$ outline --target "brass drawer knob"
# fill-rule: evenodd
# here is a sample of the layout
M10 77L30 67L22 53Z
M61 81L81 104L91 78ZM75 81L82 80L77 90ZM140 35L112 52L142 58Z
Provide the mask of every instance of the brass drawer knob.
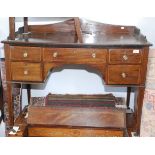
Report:
M28 70L24 70L24 75L28 75Z
M121 77L124 78L126 78L126 73L122 72L124 73L121 73Z
M92 57L95 58L96 58L96 53L92 53Z
M56 52L55 53L54 51L53 56L55 59L58 55L58 53Z
M28 53L26 51L23 53L23 57L26 58L28 57Z
M123 59L126 60L128 60L128 56L127 55L123 55Z

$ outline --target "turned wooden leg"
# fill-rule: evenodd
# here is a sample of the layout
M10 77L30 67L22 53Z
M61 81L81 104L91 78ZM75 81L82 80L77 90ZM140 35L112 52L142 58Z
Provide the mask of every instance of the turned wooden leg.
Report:
M135 128L138 135L140 134L140 130L141 120L142 110L144 95L145 87L138 87L137 89L136 87L135 94L135 109L134 110L136 119L135 124Z

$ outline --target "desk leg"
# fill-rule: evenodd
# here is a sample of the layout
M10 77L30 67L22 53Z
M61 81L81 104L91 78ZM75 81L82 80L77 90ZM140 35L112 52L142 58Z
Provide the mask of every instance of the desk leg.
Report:
M13 101L12 96L13 98L12 93L13 85L11 83L7 83L7 89L6 94L7 92L6 97L6 102L8 110L8 121L7 119L8 123L9 128L10 127L14 125L14 108Z
M27 84L27 92L28 100L28 104L30 104L31 92L31 85L29 84Z
M3 93L2 83L1 82L0 93L0 103L1 117L3 121L4 119L4 106Z
M140 130L141 120L142 109L144 96L145 87L138 87L137 89L136 87L135 94L135 109L134 110L136 118L135 124L135 128L138 135L140 134Z
M131 87L127 87L127 95L126 104L128 109L130 109L130 97L131 91Z

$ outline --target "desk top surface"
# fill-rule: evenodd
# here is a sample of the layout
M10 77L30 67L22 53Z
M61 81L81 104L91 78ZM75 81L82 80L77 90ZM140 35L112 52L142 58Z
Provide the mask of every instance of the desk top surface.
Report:
M128 26L114 25L106 24L80 19L79 20L78 27L77 25L74 20L75 19L71 19L63 22L53 24L43 25L29 25L28 28L28 33L24 33L24 28L22 27L16 32L16 36L15 40L11 40L9 39L2 42L4 43L8 43L12 45L17 45L38 46L45 46L66 47L120 47L130 47L130 46L134 47L138 47L151 46L151 45L152 44L147 41L146 37L141 34L139 29L134 26Z

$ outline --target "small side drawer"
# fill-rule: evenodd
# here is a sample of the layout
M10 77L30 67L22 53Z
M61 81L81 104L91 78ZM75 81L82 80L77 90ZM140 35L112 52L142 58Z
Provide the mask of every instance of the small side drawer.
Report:
M139 84L140 82L140 66L138 65L109 65L108 68L108 84Z
M107 49L100 49L86 48L88 49L82 48L64 48L44 48L43 53L43 60L47 62L59 62L76 63L92 63L98 61L100 61L102 63L106 63L106 61Z
M110 49L109 52L109 63L112 64L140 64L142 61L142 51L139 49Z
M10 59L13 60L21 60L21 61L25 60L40 61L41 61L41 48L39 47L27 47L15 46L11 46Z
M32 63L16 62L11 62L11 76L13 81L35 81L37 82L42 81L42 73L41 64L39 63Z

